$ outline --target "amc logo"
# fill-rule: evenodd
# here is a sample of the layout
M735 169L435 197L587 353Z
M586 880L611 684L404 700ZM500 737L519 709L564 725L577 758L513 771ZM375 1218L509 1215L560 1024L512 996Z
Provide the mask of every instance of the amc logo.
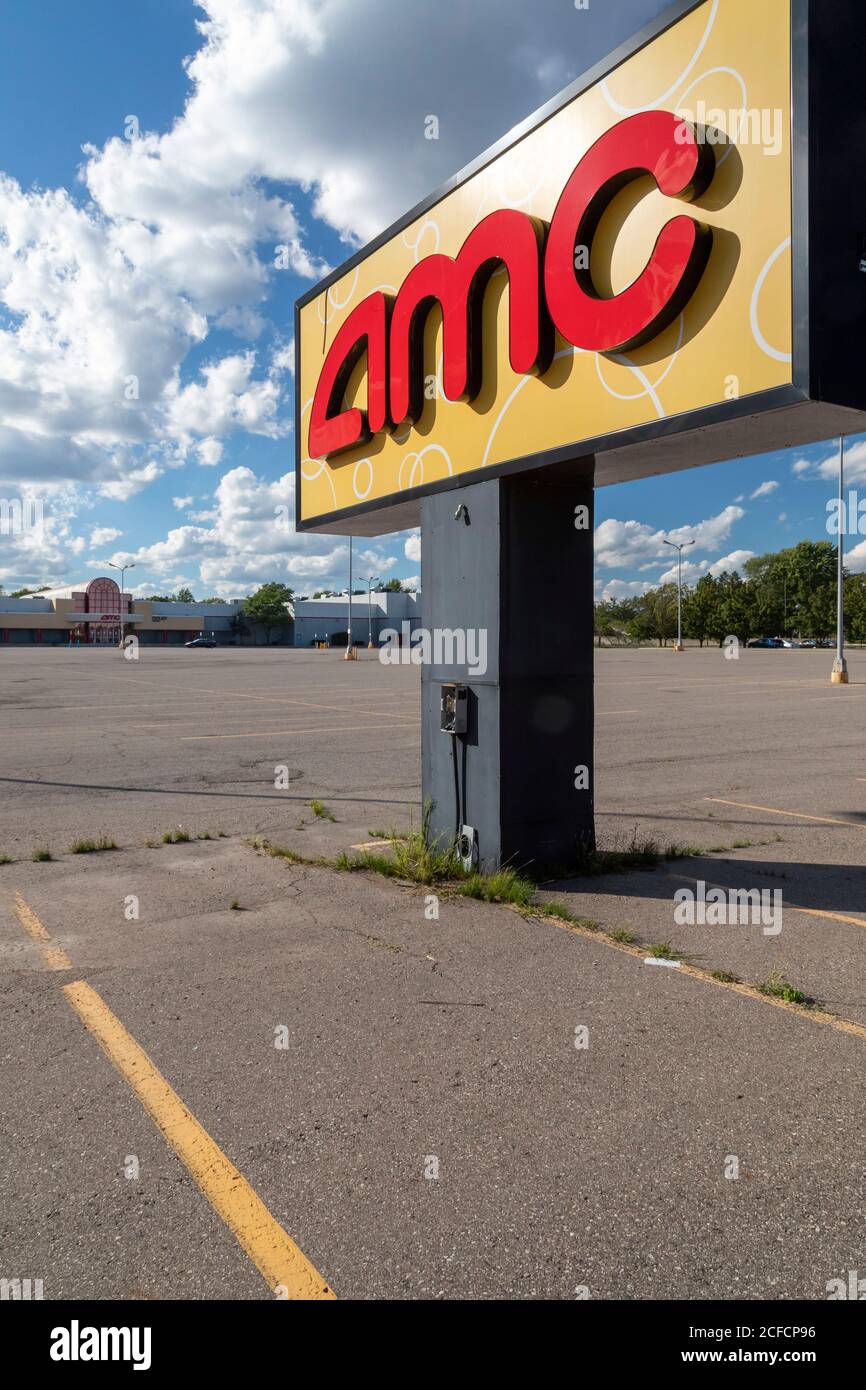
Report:
M515 210L500 210L484 218L469 234L456 258L436 253L422 260L408 274L395 298L379 290L360 302L338 331L318 379L310 417L309 452L313 458L328 458L420 417L424 404L423 339L426 317L435 302L441 306L443 325L443 389L449 401L472 401L481 388L481 308L487 283L500 264L507 269L510 291L509 360L515 374L545 374L554 352L554 329L578 350L607 353L632 349L654 339L677 317L694 292L704 272L712 246L712 229L686 215L676 216L662 228L644 272L619 295L603 298L596 292L588 266L580 269L577 247L591 248L597 225L614 197L629 183L650 173L663 195L689 201L704 193L716 171L712 149L697 140L693 127L670 112L654 111L631 116L606 132L580 160L562 192L550 224ZM352 372L367 352L367 410L342 407Z

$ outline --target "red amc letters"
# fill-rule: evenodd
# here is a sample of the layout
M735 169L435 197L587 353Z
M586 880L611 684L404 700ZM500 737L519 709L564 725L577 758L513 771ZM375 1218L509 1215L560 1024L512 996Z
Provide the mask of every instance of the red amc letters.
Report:
M590 248L599 221L613 198L630 181L650 174L664 195L690 201L706 190L716 169L712 149L697 140L693 127L670 112L650 111L627 118L606 132L580 160L561 194L550 225L519 211L501 210L488 215L471 231L456 258L438 254L425 258L410 271L395 298L378 291L357 305L335 336L317 383L310 417L309 452L313 458L328 458L366 441L379 432L419 419L424 403L423 340L426 317L434 303L440 303L443 321L443 390L449 401L473 400L481 387L481 307L491 273L504 264L509 278L509 360L515 373L545 373L554 352L554 329L576 348L599 352L625 351L652 340L676 318L697 288L712 247L712 230L689 216L675 216L661 230L645 270L624 292L604 299L597 294L588 268L576 268L578 247ZM368 390L367 410L342 408L350 375L366 351Z

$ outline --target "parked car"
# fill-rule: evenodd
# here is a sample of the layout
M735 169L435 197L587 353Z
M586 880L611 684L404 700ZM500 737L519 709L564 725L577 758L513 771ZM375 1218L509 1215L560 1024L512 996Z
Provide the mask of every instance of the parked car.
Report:
M201 637L185 643L185 647L190 648L216 648L218 645L217 641L211 638Z
M769 637L751 639L746 645L750 648L779 648L784 645L781 639Z

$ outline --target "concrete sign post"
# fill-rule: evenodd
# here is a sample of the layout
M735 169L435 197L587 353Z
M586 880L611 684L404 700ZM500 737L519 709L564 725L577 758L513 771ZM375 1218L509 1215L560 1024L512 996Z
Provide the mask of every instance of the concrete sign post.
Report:
M578 81L303 297L296 306L296 492L299 529L365 536L422 525L423 790L434 803L433 832L458 836L465 863L562 863L593 836L592 523L593 488L866 430L866 378L860 354L866 305L866 183L861 176L866 130L858 67L866 42L866 5L852 0L679 0L645 31Z

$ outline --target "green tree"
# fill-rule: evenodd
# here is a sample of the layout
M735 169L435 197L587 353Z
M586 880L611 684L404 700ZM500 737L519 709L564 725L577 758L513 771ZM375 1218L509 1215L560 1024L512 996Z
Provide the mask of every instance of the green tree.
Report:
M720 643L729 635L734 635L745 645L754 634L755 618L755 587L743 580L738 573L724 572L718 579L721 602L719 616L720 620L716 634Z
M657 640L660 648L677 635L677 608L676 585L665 585L647 593L634 601L625 625L626 634L634 641Z
M848 640L859 644L866 643L866 574L847 575L845 582L845 627Z
M286 627L290 617L289 607L293 599L293 591L280 582L271 582L262 585L254 594L244 600L244 613L253 622L264 627L268 643L272 631L276 628Z
M401 580L396 578L392 578L383 585L381 591L386 592L393 592L398 593L403 592L403 585Z
M745 573L759 596L759 606L756 614L764 636L785 630L820 639L828 636L835 628L837 569L837 553L835 545L829 541L804 541L792 548L751 558L744 566Z
M193 593L188 587L181 587L174 596L174 600L181 603L191 603L195 602Z
M668 640L676 638L677 628L677 587L672 584L666 584L644 596L643 603L652 636L657 639L660 647L666 646Z
M601 646L603 637L611 638L619 635L619 629L615 623L613 612L615 605L610 601L603 601L594 606L594 632L598 640L598 646Z
M715 578L708 574L701 577L694 588L688 591L683 597L683 630L686 637L698 641L701 647L708 641L714 639L719 640L718 631L721 621L721 605L719 587Z

